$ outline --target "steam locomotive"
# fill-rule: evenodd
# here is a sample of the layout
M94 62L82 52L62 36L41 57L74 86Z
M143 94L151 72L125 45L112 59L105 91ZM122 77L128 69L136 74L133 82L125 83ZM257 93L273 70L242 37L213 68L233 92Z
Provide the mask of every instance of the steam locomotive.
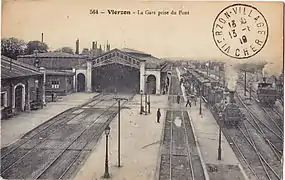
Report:
M224 100L220 102L215 104L213 108L214 116L216 116L216 118L219 118L225 125L237 126L245 117L243 113L241 111L239 107L235 101L234 96L234 91L230 91L229 94L229 96L224 99ZM217 116L218 114L218 117Z
M273 87L273 83L266 82L266 78L264 76L263 81L263 82L258 83L257 95L258 99L262 105L266 106L270 106L274 105L278 97L278 93L276 87Z
M244 116L234 99L234 91L229 91L228 95L227 96L225 92L229 90L226 88L222 88L220 82L215 80L211 78L206 77L200 73L199 72L199 71L192 69L194 70L188 71L188 75L187 78L191 78L191 80L184 80L189 82L193 83L192 87L194 86L198 91L198 95L202 97L207 104L210 105L210 109L212 112L213 116L217 119L222 120L224 124L229 125L238 125L240 121L244 119ZM185 86L186 90L190 88L189 86Z

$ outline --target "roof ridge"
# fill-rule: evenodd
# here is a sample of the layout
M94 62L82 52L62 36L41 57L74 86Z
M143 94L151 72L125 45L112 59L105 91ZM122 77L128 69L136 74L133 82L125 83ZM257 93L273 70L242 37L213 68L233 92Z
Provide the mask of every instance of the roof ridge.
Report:
M23 67L27 69L33 70L34 71L39 72L39 70L35 67L31 65L15 60L6 56L1 55L1 61L6 61L9 65L12 61L12 64L17 65L21 67Z

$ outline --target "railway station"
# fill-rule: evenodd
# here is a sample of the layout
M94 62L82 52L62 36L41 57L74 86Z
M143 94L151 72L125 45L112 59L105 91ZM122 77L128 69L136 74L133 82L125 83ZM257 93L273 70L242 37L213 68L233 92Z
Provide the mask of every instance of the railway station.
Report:
M237 180L258 179L264 177L268 179L281 179L282 174L283 142L283 98L280 94L282 87L280 77L264 77L254 72L240 73L234 89L229 88L223 64L219 63L179 62L167 62L146 53L130 49L109 49L94 56L76 55L67 55L63 53L39 53L31 56L21 57L19 62L5 57L1 57L2 77L2 84L3 100L1 95L1 107L7 111L7 118L2 120L1 165L1 177L8 179L98 179L104 178L121 179L201 179L210 180L230 179ZM56 88L59 98L55 101L46 101L45 95ZM69 67L62 65L62 69L55 69L57 63L65 63L70 60L73 64ZM33 112L27 108L36 101L41 107ZM57 81L56 78L63 79L60 83L51 83L52 87L42 85L49 81ZM11 117L7 108L12 106L11 114L21 113ZM40 68L53 57L54 62ZM36 56L39 65L33 64ZM17 71L16 75L9 68ZM21 85L21 93L18 89Z

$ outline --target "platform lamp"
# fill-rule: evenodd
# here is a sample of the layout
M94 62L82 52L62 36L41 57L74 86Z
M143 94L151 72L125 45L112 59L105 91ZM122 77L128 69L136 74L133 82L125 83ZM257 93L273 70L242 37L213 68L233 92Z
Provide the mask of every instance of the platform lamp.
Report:
M105 171L103 177L104 178L110 178L108 163L108 137L110 133L110 128L108 124L106 128L105 127L106 142L106 149L105 164Z
M146 84L147 82L148 96L148 103L147 101L148 107L148 112L150 115L150 86L149 85L150 83L147 79Z

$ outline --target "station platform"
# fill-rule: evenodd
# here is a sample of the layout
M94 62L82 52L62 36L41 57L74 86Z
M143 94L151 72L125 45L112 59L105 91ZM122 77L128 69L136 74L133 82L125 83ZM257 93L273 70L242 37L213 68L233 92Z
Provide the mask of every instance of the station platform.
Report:
M69 109L85 103L92 99L94 97L99 95L99 93L74 93L67 95L60 98L55 102L51 102L46 104L43 109L27 112L23 112L20 114L9 119L1 120L1 148L5 147L21 138L23 135L36 127L52 118L57 115Z
M226 139L222 133L222 139L221 148L222 146L221 160L218 160L218 147L219 127L211 113L204 103L202 103L202 115L199 114L199 106L200 101L199 97L196 106L192 102L192 108L188 107L188 113L190 118L191 126L195 129L193 129L196 140L200 151L202 162L204 162L208 175L209 179L218 180L228 180L226 179L237 180L243 179L247 180L248 178L235 154ZM186 103L187 98L183 84L181 85L183 96ZM179 79L180 81L180 72L176 68Z
M151 113L146 115L140 113L140 95L136 95L133 99L124 105L121 110L121 139L121 168L118 167L118 117L116 116L114 120L110 123L109 150L109 170L111 177L110 179L123 180L127 179L136 180L157 179L158 167L160 154L160 142L163 134L162 132L166 109L168 105L167 104L168 99L167 95L151 95ZM104 133L96 145L93 151L76 175L74 179L79 180L83 179L88 180L102 179L104 173L105 157L105 146L106 140ZM156 123L156 113L158 108L160 108L161 116L160 123Z

